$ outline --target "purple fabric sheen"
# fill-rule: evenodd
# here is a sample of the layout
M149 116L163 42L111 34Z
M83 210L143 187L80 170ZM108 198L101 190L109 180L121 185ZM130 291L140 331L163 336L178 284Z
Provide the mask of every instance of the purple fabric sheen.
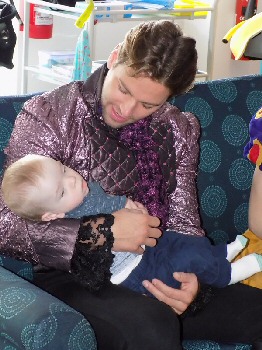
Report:
M160 218L162 228L166 224L168 217L168 212L169 210L167 201L165 202L163 193L161 193L161 189L163 189L163 178L159 164L159 156L157 150L157 146L150 134L149 128L152 118L148 117L133 124L131 124L123 128L120 132L120 139L128 148L134 152L137 162L137 167L140 178L140 182L134 197L133 199L141 202L147 209L150 215L156 216Z

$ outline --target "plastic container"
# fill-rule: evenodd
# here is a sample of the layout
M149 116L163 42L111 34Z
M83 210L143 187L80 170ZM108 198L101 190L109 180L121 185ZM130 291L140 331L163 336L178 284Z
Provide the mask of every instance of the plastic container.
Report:
M131 0L132 4L133 4L133 8L146 8L165 9L173 9L174 7L174 0L151 0L143 1L135 0Z
M95 9L100 10L108 10L106 11L115 10L125 10L132 9L132 5L130 2L118 1L94 1ZM79 1L77 2L76 3L76 7L85 9L87 5L85 2ZM106 15L95 15L95 19L108 18L110 17L110 14ZM129 18L133 15L129 14L124 14L122 15L116 15L116 17L121 18Z
M75 51L51 51L39 50L38 52L39 62L39 66L42 67L48 68L52 68L52 66L63 65L72 65L74 62Z

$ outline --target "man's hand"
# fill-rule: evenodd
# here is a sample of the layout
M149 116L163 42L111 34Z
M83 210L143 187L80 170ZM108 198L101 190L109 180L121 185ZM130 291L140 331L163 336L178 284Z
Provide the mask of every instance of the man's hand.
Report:
M159 300L170 306L178 315L182 314L188 307L195 298L199 287L196 275L192 273L175 272L173 275L175 279L181 283L180 289L176 289L168 286L159 280L153 278L152 282L146 281L148 280L143 281L143 286Z
M156 217L151 216L147 214L143 214L141 210L133 209L122 209L112 214L115 218L114 223L111 229L113 233L114 239L113 251L125 251L137 253L142 254L145 250L140 246L144 245L152 247L156 245L156 240L160 237L162 233L160 229L158 228L160 224L160 220Z

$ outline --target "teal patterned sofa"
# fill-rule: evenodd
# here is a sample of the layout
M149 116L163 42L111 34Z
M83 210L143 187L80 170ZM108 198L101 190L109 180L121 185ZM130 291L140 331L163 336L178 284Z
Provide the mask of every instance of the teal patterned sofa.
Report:
M32 270L28 264L23 264L18 267L23 278L11 272L6 268L0 267L0 350L35 350L39 349L58 350L96 350L96 343L94 333L90 325L84 317L76 311L59 300L38 288L24 278L32 274ZM12 261L5 261L4 257L0 263L7 267Z
M95 335L92 328L88 321L79 313L61 301L47 293L30 283L33 277L33 272L31 264L0 255L0 350L97 350ZM27 95L25 96L12 96L0 97L0 175L2 172L4 157L3 150L9 139L15 119L25 101L33 95Z
M237 234L242 233L247 229L247 218L248 202L253 170L253 166L242 157L243 147L248 139L248 126L250 118L262 104L262 76L258 75L197 83L191 91L170 101L182 110L189 111L195 114L199 119L201 126L199 173L197 182L202 223L209 237L216 243L223 241L232 241ZM42 291L30 283L32 276L32 269L30 264L0 256L0 350L7 350L96 350L95 336L90 325L80 314L57 299ZM15 96L0 97L0 172L4 161L3 149L8 141L16 116L23 104L31 95ZM250 350L252 345L244 344L220 344L208 340L204 341L184 341L184 350Z

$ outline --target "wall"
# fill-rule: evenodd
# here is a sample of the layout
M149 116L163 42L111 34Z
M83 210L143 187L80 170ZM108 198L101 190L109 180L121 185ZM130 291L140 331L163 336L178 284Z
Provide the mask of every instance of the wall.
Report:
M234 26L235 22L235 5L236 1L228 0L219 0L217 8L215 32L214 41L214 48L212 76L213 79L230 77L246 75L251 74L255 74L260 72L260 61L236 61L231 59L230 50L229 44L222 43L222 37L226 34L227 30ZM259 13L260 11L260 7L262 3L262 0L259 0Z
M210 18L206 20L201 19L193 21L179 20L178 22L187 34L196 38L199 57L199 69L205 70L208 63L206 59L208 49L212 58L210 62L210 79L214 79L251 74L255 74L260 72L260 61L235 61L231 59L229 44L222 43L222 39L227 30L234 25L235 15L235 0L217 0L217 8L214 26L214 43L209 46L208 41ZM70 49L75 49L76 40L80 32L74 25L74 20L58 18L54 16L54 34L52 39L48 40L30 40L30 64L37 64L38 60L38 49L55 49L53 50ZM117 43L123 39L125 32L138 23L137 21L131 21L127 22L107 23L100 23L95 26L95 59L106 59L111 50ZM20 91L20 79L19 74L21 66L21 48L22 41L21 32L17 31L18 37L18 43L15 50L15 56L14 61L15 67L12 71L0 67L1 81L6 82L0 84L0 95L10 94L15 93ZM39 81L35 73L29 73L29 92L34 91L41 91L54 88L55 85ZM13 24L18 27L17 21L13 19ZM259 0L259 7L262 7L262 0ZM18 80L15 79L18 74Z
M55 16L53 16L53 34L51 39L29 39L29 63L28 61L29 66L37 66L39 61L38 51L40 50L55 51L70 50L74 51L76 46L77 38L81 31L74 24L74 19L67 19ZM28 92L43 91L52 89L56 87L56 84L51 84L42 80L39 80L37 74L33 72L28 72ZM17 82L19 89L21 84L20 75ZM18 64L21 68L21 60ZM19 41L22 41L22 37L21 37ZM20 35L22 36L21 32Z
M209 79L217 79L252 74L260 73L260 61L234 61L231 57L230 45L222 43L222 39L226 33L235 23L235 0L215 0L216 10L212 19L209 12L207 19L189 20L177 20L178 24L182 27L185 33L196 38L199 59L198 68L201 70L206 70L209 64L210 75ZM120 23L102 23L97 26L96 33L96 59L102 58L105 59L114 45L118 43L121 38L122 33L124 33L137 22L122 22ZM262 12L262 0L259 0L259 5L258 12ZM207 54L208 50L211 58L210 62L207 62ZM214 0L204 0L209 1L212 5ZM209 43L208 38L210 34L211 42ZM104 33L107 33L106 39Z

